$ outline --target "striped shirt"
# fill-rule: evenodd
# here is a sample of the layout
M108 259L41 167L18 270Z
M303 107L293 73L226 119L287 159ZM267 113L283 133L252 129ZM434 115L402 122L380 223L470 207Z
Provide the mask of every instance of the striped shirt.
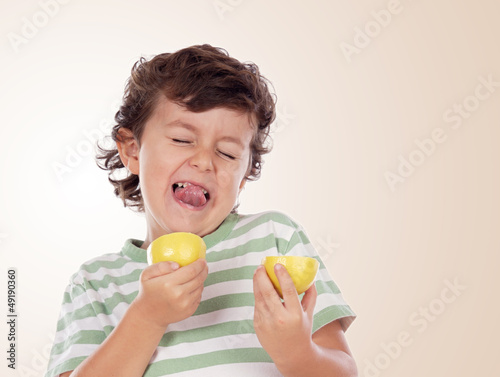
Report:
M265 256L278 255L312 256L320 261L320 267L315 282L318 293L313 322L313 332L338 318L345 331L355 318L355 314L345 302L337 286L332 280L301 226L282 213L271 211L253 215L230 214L214 232L204 237L209 274L205 282L201 302L195 313L185 320L169 325L149 363L144 375L148 377L167 376L233 376L234 372L241 376L277 376L281 375L259 342L253 328L254 297L253 292L253 273ZM65 293L57 326L57 330L46 377L56 376L66 371L74 370L84 359L94 352L117 325L138 293L140 273L147 266L146 251L140 248L143 241L128 239L120 253L107 254L86 262L71 279Z

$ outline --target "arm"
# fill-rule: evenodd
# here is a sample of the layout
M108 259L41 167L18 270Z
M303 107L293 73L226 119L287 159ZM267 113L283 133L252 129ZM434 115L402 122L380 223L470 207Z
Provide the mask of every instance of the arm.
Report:
M332 322L311 335L313 318L313 312L316 301L317 293L314 285L308 290L300 302L292 281L285 268L277 264L275 271L283 291L284 303L282 303L267 275L264 268L259 267L254 276L255 313L254 320L254 327L259 340L282 374L287 377L304 376L312 377L319 376L323 377L332 376L353 377L357 376L357 368L346 341L342 330L338 321Z
M74 371L65 373L60 376L84 377L88 376L97 377L103 376L137 377L142 376L157 346L169 324L177 322L190 316L194 313L200 302L203 285L208 273L207 265L205 260L200 260L180 269L176 263L164 262L155 264L146 268L141 275L139 294L130 306L118 325L94 353L82 362Z
M140 313L134 305L132 304L118 325L109 336L101 345L95 353L90 356L72 372L66 372L60 376L66 377L71 375L75 377L82 376L133 376L137 377L142 375L155 349L163 334L162 328L157 328L146 323L141 325Z

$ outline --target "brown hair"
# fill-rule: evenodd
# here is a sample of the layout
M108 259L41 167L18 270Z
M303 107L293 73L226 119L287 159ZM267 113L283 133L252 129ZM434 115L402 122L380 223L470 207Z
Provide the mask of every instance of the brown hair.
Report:
M252 63L242 63L228 55L227 51L205 44L186 48L173 53L162 53L149 60L142 58L134 64L125 88L122 104L115 116L116 125L112 128L111 137L114 142L121 141L119 133L120 128L128 128L139 143L144 129L145 124L154 111L155 106L161 95L193 112L201 112L219 107L240 111L249 115L256 123L254 136L251 142L251 159L248 172L244 178L252 181L259 178L263 161L261 156L270 152L271 147L268 143L269 139L270 125L275 119L275 96L269 92L269 82L261 75L257 66ZM108 178L114 187L114 194L121 198L125 207L130 207L142 212L144 205L140 189L138 176L127 171L125 178L115 178L115 174L123 172L124 167L116 147L107 150L98 144L97 163L100 168L108 171Z

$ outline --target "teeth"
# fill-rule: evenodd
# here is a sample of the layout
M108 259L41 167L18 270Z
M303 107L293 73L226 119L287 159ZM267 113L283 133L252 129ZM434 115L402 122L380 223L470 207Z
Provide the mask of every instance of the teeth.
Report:
M178 187L184 188L185 187L189 185L192 185L188 182L180 182L176 183ZM208 192L204 189L202 187L202 190L203 194L207 194Z

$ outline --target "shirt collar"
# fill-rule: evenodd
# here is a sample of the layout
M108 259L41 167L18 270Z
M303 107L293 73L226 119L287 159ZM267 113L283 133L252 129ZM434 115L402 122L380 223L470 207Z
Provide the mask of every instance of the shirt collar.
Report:
M207 252L212 247L227 238L231 232L239 218L239 215L235 213L230 213L215 231L203 237L203 239L207 247ZM147 263L147 259L146 250L142 249L141 247L144 242L143 240L133 239L127 239L121 251L123 255L128 257L134 261Z

